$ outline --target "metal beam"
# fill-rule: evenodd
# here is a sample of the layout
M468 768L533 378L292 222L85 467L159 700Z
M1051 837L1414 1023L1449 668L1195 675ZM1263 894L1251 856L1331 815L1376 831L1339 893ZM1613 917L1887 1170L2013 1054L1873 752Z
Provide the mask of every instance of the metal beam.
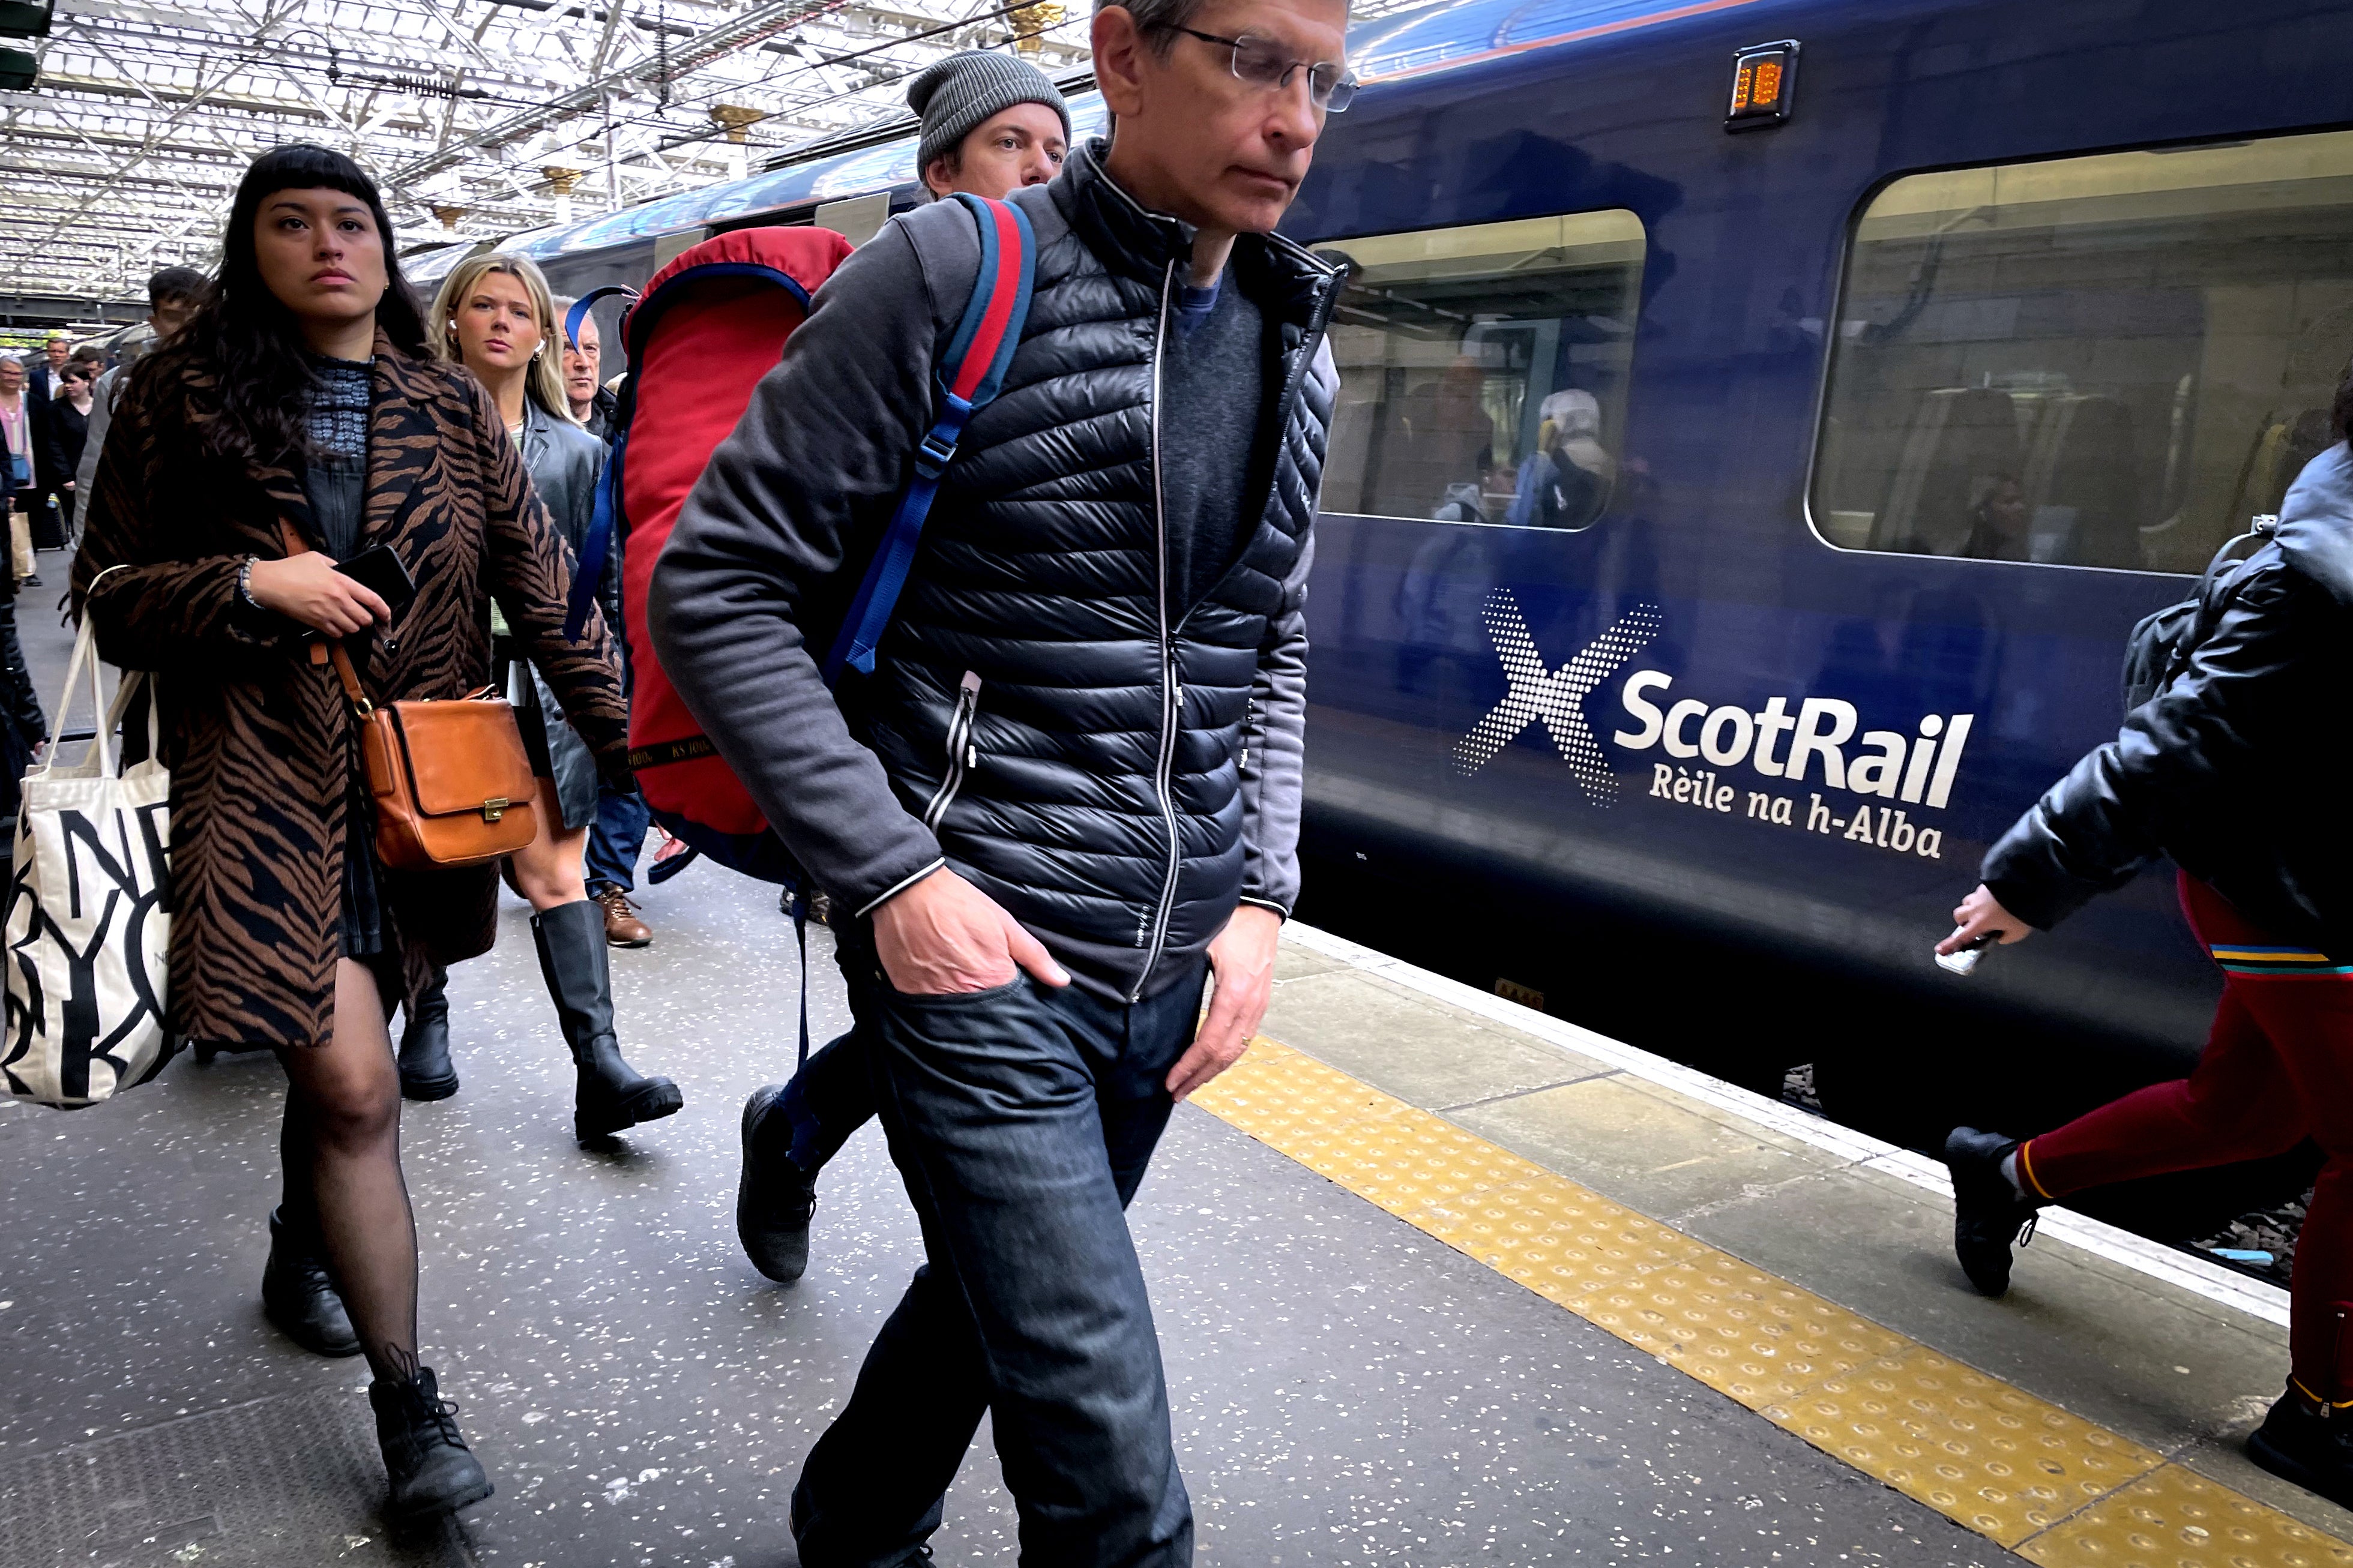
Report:
M646 60L603 75L538 107L510 117L392 172L386 183L402 188L459 165L469 153L501 146L598 106L609 97L672 82L730 54L750 47L792 26L847 5L850 0L765 0L729 22L669 49L667 59Z

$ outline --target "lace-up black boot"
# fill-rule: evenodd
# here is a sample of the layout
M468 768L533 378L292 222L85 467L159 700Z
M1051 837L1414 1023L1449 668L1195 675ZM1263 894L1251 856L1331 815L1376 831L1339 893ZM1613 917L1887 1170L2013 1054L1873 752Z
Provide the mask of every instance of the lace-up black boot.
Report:
M1955 1193L1955 1242L1957 1258L1971 1284L1984 1296L1996 1299L2006 1293L2010 1282L2012 1244L2023 1245L2030 1240L2039 1205L2022 1196L2000 1170L2003 1160L2019 1145L2016 1141L1963 1126L1950 1132L1944 1150Z
M682 1107L682 1094L670 1079L640 1075L622 1058L614 1029L608 956L601 907L586 899L535 914L533 922L542 970L577 1069L575 1129L579 1142L589 1142L639 1123L671 1115Z
M449 1052L447 972L437 966L429 987L408 1003L397 1061L402 1097L412 1101L432 1101L452 1097L460 1086Z
M321 1257L315 1239L285 1220L283 1208L273 1210L269 1217L270 1248L262 1280L262 1300L268 1320L302 1349L318 1355L338 1359L359 1354L362 1347Z
M2336 1408L2306 1397L2293 1383L2271 1409L2261 1427L2247 1438L2247 1454L2262 1468L2284 1479L2345 1507L2353 1508L2353 1409Z
M792 1160L774 1129L762 1132L763 1118L786 1116L777 1103L786 1094L785 1087L771 1085L756 1090L745 1102L742 1119L743 1163L734 1215L740 1241L754 1265L768 1279L786 1284L797 1279L806 1270L815 1201L815 1177Z
M406 1357L399 1375L374 1380L368 1392L390 1486L385 1516L395 1523L415 1522L445 1515L491 1497L494 1488L459 1434L454 1419L458 1406L439 1397L433 1370Z

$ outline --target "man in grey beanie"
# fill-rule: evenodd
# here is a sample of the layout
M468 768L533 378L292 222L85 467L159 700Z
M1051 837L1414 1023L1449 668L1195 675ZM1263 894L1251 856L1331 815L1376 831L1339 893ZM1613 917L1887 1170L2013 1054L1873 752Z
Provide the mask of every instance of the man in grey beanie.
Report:
M917 166L926 189L935 200L961 191L997 199L1024 185L1048 183L1061 166L1071 136L1067 106L1054 83L1035 66L1012 55L973 49L944 58L919 73L910 84L906 101L923 120Z

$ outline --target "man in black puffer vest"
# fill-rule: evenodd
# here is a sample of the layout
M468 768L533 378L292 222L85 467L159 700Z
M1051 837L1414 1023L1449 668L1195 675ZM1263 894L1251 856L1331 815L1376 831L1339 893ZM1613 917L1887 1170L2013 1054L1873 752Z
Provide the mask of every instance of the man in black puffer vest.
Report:
M1335 271L1271 231L1303 178L1327 108L1345 102L1344 0L1141 0L1095 12L1094 62L1116 134L1074 150L1056 180L1016 193L1039 242L1035 298L1001 394L974 418L946 477L873 674L826 689L818 669L934 416L934 361L972 289L980 253L970 213L943 203L896 218L830 280L687 503L654 575L651 628L668 672L787 845L832 899L839 952L892 1146L923 1223L927 1259L871 1350L849 1404L812 1452L793 1497L794 1533L807 1568L915 1563L985 1410L1020 1514L1024 1558L1067 1567L1188 1563L1193 1534L1143 1276L1123 1216L1175 1102L1237 1058L1265 1008L1280 921L1296 896L1310 531L1336 384L1322 339L1339 284Z

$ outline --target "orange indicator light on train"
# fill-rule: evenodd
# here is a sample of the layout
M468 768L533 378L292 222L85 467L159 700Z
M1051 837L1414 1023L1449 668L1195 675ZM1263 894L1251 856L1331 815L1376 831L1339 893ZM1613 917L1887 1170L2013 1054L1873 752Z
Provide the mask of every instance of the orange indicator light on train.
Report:
M1736 58L1735 81L1725 124L1728 131L1744 131L1778 124L1788 120L1793 93L1796 59L1799 46L1794 39L1742 49Z

